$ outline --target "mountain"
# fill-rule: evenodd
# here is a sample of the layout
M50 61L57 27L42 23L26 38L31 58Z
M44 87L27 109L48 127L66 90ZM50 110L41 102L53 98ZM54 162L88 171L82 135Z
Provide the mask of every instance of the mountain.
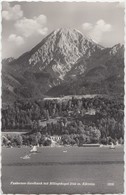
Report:
M120 94L124 95L124 45L120 45L118 48L119 45L115 45L114 47L110 48L106 48L100 51L101 52L95 52L86 62L84 57L79 60L75 65L74 69L71 70L67 76L67 81L58 86L54 87L47 92L47 95L57 96L61 95L88 94L106 94L111 95ZM76 73L76 67L86 67L85 71L80 71L78 75ZM115 48L117 48L116 52Z
M108 84L112 85L113 93L114 93L115 88L113 88L113 78L117 83L114 85L119 85L119 91L123 92L123 88L124 52L124 46L118 44L111 48L105 48L99 45L92 40L85 36L77 30L65 29L59 29L54 31L47 36L42 41L29 51L20 56L18 59L7 60L3 60L2 65L2 79L3 83L2 88L2 97L3 101L12 101L18 98L29 98L42 97L46 95L55 95L91 93L111 93Z
M2 61L3 66L4 64L8 64L16 59L12 58L14 57L10 57L8 58L4 58Z

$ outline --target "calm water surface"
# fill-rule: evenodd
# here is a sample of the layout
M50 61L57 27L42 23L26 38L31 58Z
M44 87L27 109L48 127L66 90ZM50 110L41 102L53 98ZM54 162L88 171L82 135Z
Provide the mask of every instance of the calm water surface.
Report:
M119 147L114 150L107 148L97 148L69 147L49 148L43 147L45 148L39 148L37 154L32 154L29 159L22 159L25 155L29 154L30 148L2 148L2 189L4 193L31 194L39 193L38 194L48 193L55 194L72 193L76 194L83 193L123 193L123 176L124 168L123 157L124 153L123 151L123 147Z

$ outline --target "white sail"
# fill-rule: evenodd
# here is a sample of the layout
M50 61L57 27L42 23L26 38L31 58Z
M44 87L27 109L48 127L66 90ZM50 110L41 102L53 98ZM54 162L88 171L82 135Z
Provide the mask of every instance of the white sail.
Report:
M110 149L115 149L115 147L113 143L112 143L110 147Z
M33 146L33 148L29 151L32 152L37 152L37 146Z

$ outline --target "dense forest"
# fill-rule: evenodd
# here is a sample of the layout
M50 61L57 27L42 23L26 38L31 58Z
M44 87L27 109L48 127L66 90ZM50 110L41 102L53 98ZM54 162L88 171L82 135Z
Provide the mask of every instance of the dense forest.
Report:
M72 97L72 99L67 99L63 101L59 99L37 100L19 100L15 101L13 105L8 105L2 109L2 131L26 131L27 133L23 135L18 135L13 136L7 135L7 139L14 143L16 145L25 145L36 144L49 145L51 144L50 137L53 136L58 136L61 138L58 144L64 144L75 145L73 144L81 145L85 143L98 143L107 144L111 142L115 143L117 140L121 143L123 142L124 132L124 106L123 102L117 99L104 97L84 98L79 99ZM3 141L6 142L6 140Z

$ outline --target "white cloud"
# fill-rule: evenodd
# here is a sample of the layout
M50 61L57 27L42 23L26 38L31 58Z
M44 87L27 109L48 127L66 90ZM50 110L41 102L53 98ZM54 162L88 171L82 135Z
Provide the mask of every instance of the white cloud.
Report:
M101 19L97 21L95 25L94 25L90 23L86 23L82 24L82 26L83 30L87 30L89 32L87 32L90 37L94 40L98 42L100 42L102 39L105 32L109 32L112 31L112 25L107 23L102 19Z
M102 20L98 20L95 26L95 29L97 29L104 32L111 31L112 30L112 26L109 24L105 23L105 21L101 19Z
M12 8L8 2L3 2L2 7L3 7L2 16L4 19L9 21L10 20L17 20L23 16L23 11L21 10L21 6L19 5L14 5Z
M12 42L18 46L20 46L24 44L24 40L23 37L19 36L15 34L11 34L8 38L8 41L11 42Z
M84 31L88 31L92 29L93 27L94 26L90 23L84 23L83 22L82 27Z
M47 19L45 15L41 15L37 17L32 18L34 19L29 19L25 17L23 18L22 18L15 23L15 27L18 33L25 37L28 37L34 34L37 34L46 35L48 30L46 26L45 28L45 25L47 21Z

